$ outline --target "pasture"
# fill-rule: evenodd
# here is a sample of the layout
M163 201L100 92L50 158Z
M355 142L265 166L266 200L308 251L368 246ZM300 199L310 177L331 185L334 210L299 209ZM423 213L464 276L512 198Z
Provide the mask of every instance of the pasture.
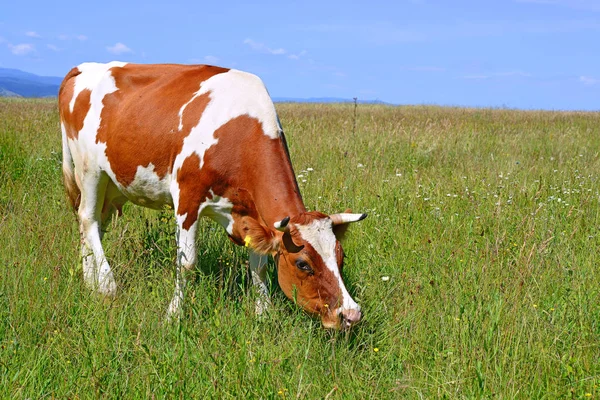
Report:
M62 185L60 133L56 100L0 100L0 398L280 398L284 399L447 398L599 398L600 390L600 114L404 106L359 105L354 119L354 105L277 104L277 108L286 134L295 171L307 208L332 213L346 209L370 213L367 219L351 226L344 245L347 256L344 272L346 286L363 309L365 318L349 333L328 332L286 298L278 288L274 268L270 269L273 306L265 317L253 314L255 297L246 268L246 248L234 246L220 227L206 219L200 227L199 266L188 288L184 317L180 323L165 324L165 313L173 292L175 251L173 211L151 211L128 204L103 239L117 281L119 294L114 301L104 300L84 287L79 254L79 236L74 213L68 208Z

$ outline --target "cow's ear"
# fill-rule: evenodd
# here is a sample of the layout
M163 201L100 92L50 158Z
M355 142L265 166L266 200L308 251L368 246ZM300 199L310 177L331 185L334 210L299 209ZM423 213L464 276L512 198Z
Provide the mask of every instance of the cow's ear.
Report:
M245 215L242 220L243 231L245 235L243 239L246 247L248 247L258 254L271 255L277 252L280 244L280 241L275 232L266 228L253 218Z
M368 214L352 214L352 210L348 209L343 213L330 215L332 222L334 235L336 236L337 240L341 241L344 237L350 223L360 221L366 218Z

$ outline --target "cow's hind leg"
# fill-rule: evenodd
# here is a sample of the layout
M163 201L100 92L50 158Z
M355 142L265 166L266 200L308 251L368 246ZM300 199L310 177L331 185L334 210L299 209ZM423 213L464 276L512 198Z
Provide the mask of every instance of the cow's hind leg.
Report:
M102 241L103 236L108 229L108 226L112 219L113 215L122 216L122 207L127 202L127 198L122 194L114 183L109 180L105 194L102 208L101 219L101 226L100 237Z
M95 290L103 294L112 296L116 294L116 286L113 275L104 253L101 242L101 231L102 211L104 204L106 191L109 181L109 177L104 173L100 171L92 172L88 170L80 179L81 187L81 203L78 212L80 223L80 229L82 245L81 249L83 261L83 273L86 284Z

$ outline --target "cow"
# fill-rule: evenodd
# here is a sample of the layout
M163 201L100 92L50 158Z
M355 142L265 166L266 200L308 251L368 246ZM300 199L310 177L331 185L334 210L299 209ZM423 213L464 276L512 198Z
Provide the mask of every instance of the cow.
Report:
M349 224L364 219L366 214L341 213L330 215L306 210L291 163L285 137L273 103L262 81L255 75L237 70L205 65L109 63L84 63L72 69L63 80L59 92L59 110L62 134L63 176L66 192L79 220L84 281L91 289L108 296L116 295L117 286L101 243L107 224L115 213L121 215L123 205L128 202L153 209L172 207L175 213L177 249L175 291L166 314L171 318L180 314L184 296L186 273L196 265L198 220L202 215L211 218L223 227L232 241L249 248L249 269L259 293L255 309L259 314L269 305L266 277L267 255L274 256L280 286L287 297L295 301L309 313L320 317L324 328L347 329L361 320L361 309L348 292L342 279L343 253L340 240Z

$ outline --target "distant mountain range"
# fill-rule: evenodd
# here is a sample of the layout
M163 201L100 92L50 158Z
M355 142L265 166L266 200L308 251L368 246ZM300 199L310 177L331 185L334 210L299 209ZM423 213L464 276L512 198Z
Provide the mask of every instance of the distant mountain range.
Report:
M59 77L41 76L16 69L0 68L0 97L56 97L63 78ZM350 99L330 97L308 98L274 97L273 102L280 102L317 103L351 103L355 100ZM390 104L379 100L360 100L356 101L361 104Z
M0 96L7 97L54 97L58 95L58 91L62 78L58 77L51 77L41 76L15 69L0 68Z

